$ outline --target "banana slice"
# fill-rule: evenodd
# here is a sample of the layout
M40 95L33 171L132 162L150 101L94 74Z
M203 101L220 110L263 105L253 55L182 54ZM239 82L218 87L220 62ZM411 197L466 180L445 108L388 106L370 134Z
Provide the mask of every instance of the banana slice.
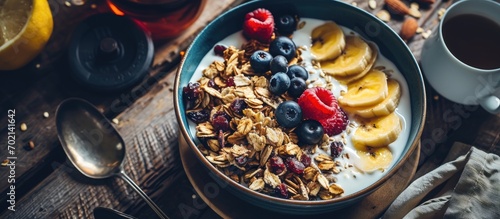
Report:
M398 137L402 130L402 125L399 116L394 113L388 115L383 117L378 117L368 120L362 120L360 126L356 130L351 138L352 143L354 144L357 149L363 146L377 147L381 147L386 146L395 141Z
M374 43L370 43L371 42L368 43L371 49L372 53L372 57L365 69L361 72L357 74L353 75L345 76L334 76L336 80L343 84L347 84L359 79L366 75L370 71L377 59L378 55L378 48Z
M359 161L353 164L358 168L363 171L368 172L372 172L378 170L383 170L387 168L391 164L393 157L391 152L388 147L383 147L377 148L367 147L362 150L357 150L356 153L359 157Z
M377 104L381 102L386 98L388 94L387 77L383 72L376 70L371 70L369 73L360 79L353 82L347 85L347 92L341 95L338 101L343 106L358 107L365 106L369 106Z
M316 58L318 60L336 59L342 52L346 44L346 42L344 38L344 34L342 30L335 22L331 21L327 21L327 22L313 29L311 36L313 44L312 43L311 50L312 53Z
M345 49L340 56L333 60L321 61L320 63L322 68L325 73L335 76L340 76L347 77L352 75L356 75L366 70L368 66L372 61L373 52L369 44L362 39L358 36L346 36L346 44Z
M393 112L398 105L400 100L401 94L401 89L400 85L397 81L392 79L388 79L387 83L388 89L388 94L386 98L381 102L377 104L372 106L362 107L357 107L341 106L345 111L353 114L358 115L364 118L371 118L379 116L384 116L388 115Z

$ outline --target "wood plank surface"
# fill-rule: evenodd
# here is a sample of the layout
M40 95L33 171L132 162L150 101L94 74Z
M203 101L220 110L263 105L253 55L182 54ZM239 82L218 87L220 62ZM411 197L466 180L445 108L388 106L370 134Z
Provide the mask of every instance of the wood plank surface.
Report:
M82 19L91 14L105 12L102 6L104 1L90 0L83 6L66 7L61 0L49 0L55 19L54 33L44 52L25 68L11 72L0 72L0 137L7 135L6 122L8 109L16 109L16 124L27 123L27 132L17 132L16 190L17 214L9 212L3 196L0 205L0 218L91 218L93 208L99 206L110 207L144 218L155 217L152 211L120 178L99 181L86 179L69 164L57 140L54 117L56 106L64 99L70 97L81 97L89 100L100 108L108 118L117 118L120 122L117 127L124 137L127 146L127 156L124 167L126 172L173 218L212 218L217 216L199 198L187 179L180 163L177 144L178 127L172 108L172 90L174 74L180 58L180 52L188 46L199 31L210 21L223 11L243 1L231 0L211 1L197 22L182 35L173 40L157 45L153 67L145 80L127 92L103 95L87 91L75 84L66 74L69 70L64 58L66 48L71 31ZM420 168L417 177L433 169L442 163L453 143L458 141L473 145L485 151L500 154L500 115L492 115L476 106L466 106L454 103L442 97L426 82L427 98L427 118L421 141ZM433 29L438 23L437 10L448 7L455 1L438 0L430 7L421 7L422 17L417 21L426 30ZM419 61L424 39L420 33L408 42L408 46ZM382 0L378 0L376 9L369 9L367 0L344 0L350 3L355 2L360 7L372 13L387 9ZM7 193L7 171L0 171L0 192ZM396 17L388 23L396 32L400 31L403 17ZM27 146L29 141L35 142L35 148L31 151ZM1 149L0 158L7 157L7 150ZM47 119L41 115L47 111L51 116ZM97 4L97 9L90 8L92 4ZM402 1L409 5L410 1Z

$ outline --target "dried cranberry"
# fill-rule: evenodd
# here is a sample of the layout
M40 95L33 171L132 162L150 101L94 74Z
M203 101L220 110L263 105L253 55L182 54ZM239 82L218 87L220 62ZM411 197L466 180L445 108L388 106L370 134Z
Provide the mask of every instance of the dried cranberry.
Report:
M339 157L343 150L344 145L343 143L338 141L335 141L330 144L331 154L331 156L335 158L338 157Z
M282 158L278 156L274 156L269 159L270 168L271 172L276 173L274 174L279 174L283 172L284 171L286 167L284 163L283 162Z
M308 155L304 154L302 154L300 158L300 160L305 167L309 166L311 163L311 159Z
M231 120L231 116L230 116L224 111L218 111L211 117L214 118L218 116L223 116L229 121Z
M295 157L288 157L285 162L287 169L294 173L300 175L302 174L305 168L304 164L296 159Z
M214 53L219 56L223 57L224 53L224 52L227 48L226 46L222 45L218 44L220 45L216 45L213 50L214 50Z
M201 90L200 89L200 84L197 82L189 82L187 86L183 88L183 91L185 99L189 101L193 101L197 99L200 95Z
M209 88L210 87L211 87L215 89L219 89L219 88L216 83L215 83L213 79L210 79L207 84Z
M228 87L235 86L234 78L233 77L229 77L226 81L226 84Z
M229 128L229 123L228 119L225 116L221 115L217 115L219 116L215 116L212 122L212 124L215 130L218 131L228 131L230 127Z
M242 166L243 166L247 163L248 159L246 156L239 156L241 157L236 157L235 160L237 165Z
M232 111L238 113L238 114L242 114L243 110L247 108L248 106L244 100L239 98L237 99L236 99L231 103L230 107Z
M186 113L187 117L194 122L198 124L199 123L205 122L209 120L210 112L209 110L205 109L201 110L195 111L190 111Z
M284 183L280 183L273 191L273 195L277 197L283 198L287 199L289 197L287 189L287 185Z

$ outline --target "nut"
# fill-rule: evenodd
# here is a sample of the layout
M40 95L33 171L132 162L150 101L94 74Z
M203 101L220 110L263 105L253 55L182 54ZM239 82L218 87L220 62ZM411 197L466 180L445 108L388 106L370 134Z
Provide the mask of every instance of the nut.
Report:
M374 10L377 6L377 2L374 0L369 0L368 3L370 9Z
M400 35L403 40L407 41L412 38L415 34L419 26L418 27L418 23L416 19L409 17L407 18L406 18L401 28Z
M435 3L435 0L414 0L417 2L423 4L431 4Z
M385 0L385 3L390 11L395 14L400 15L404 15L409 14L410 10L408 6L404 3L399 0Z
M379 19L385 22L389 22L391 18L391 17L388 11L384 10L380 10L376 15Z

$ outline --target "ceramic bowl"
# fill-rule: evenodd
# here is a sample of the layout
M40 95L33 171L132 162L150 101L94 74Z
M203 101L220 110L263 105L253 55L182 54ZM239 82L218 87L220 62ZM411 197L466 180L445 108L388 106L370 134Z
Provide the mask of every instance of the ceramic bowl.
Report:
M252 1L236 7L221 15L202 30L187 51L182 61L175 80L175 110L181 132L199 160L203 163L206 169L201 171L210 171L211 175L231 192L242 199L254 205L275 211L291 214L308 214L332 211L355 203L373 191L389 178L405 163L412 151L416 148L424 125L426 104L425 91L422 75L416 60L407 46L391 28L371 14L363 10L340 1L328 0L318 0L305 2L301 0L274 0L272 1ZM392 168L387 170L387 173L376 182L357 192L334 199L309 201L289 200L274 197L253 191L232 180L214 167L196 147L199 142L189 130L189 124L185 114L185 107L183 103L182 88L187 85L201 60L213 47L217 43L229 35L241 30L245 14L258 8L266 8L275 13L282 13L295 11L302 17L313 18L325 20L332 20L341 25L356 31L366 39L376 43L384 56L393 62L402 73L408 84L411 107L411 124L409 124L409 137L404 147L403 153Z

